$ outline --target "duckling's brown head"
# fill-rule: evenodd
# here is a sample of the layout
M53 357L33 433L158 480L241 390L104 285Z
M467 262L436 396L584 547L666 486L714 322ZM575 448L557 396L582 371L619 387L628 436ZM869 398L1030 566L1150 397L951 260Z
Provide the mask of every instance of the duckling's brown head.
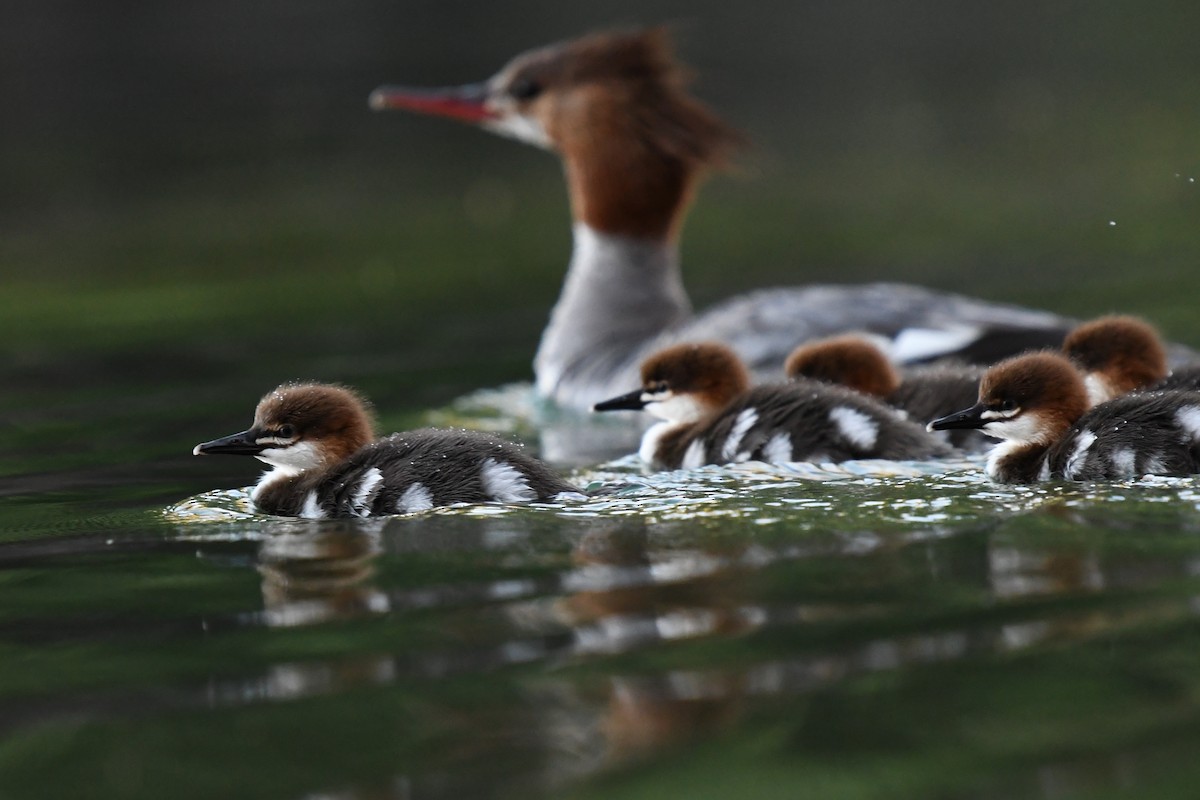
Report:
M252 455L276 467L299 472L338 463L374 439L374 419L368 402L351 389L335 385L315 383L288 383L280 386L265 395L257 405L252 427L245 431L198 445L193 454L231 454Z
M643 362L641 369L642 387L627 394L596 404L593 410L643 409L664 419L675 422L694 422L723 408L736 397L749 389L752 380L742 360L728 347L720 343L706 342L674 345L654 353Z
M933 421L928 425L931 430L976 428L993 437L1024 443L1047 444L1055 440L1090 408L1082 375L1068 359L1057 353L1046 351L1017 356L998 363L985 372L980 383L978 403L971 408Z
M1146 388L1162 380L1169 373L1166 352L1159 333L1148 323L1136 317L1124 315L1111 315L1098 318L1078 326L1064 339L1063 351L1085 374L1085 381L1091 403L1097 404L1134 390Z
M895 368L881 349L861 335L848 334L814 341L799 347L785 361L785 373L789 379L805 378L847 387L859 392L878 397L887 397L900 386L900 377Z

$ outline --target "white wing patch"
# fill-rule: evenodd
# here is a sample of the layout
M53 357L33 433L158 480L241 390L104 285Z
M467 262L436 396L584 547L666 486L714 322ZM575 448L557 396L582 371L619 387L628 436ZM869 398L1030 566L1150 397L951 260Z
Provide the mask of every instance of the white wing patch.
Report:
M889 350L893 360L902 363L921 360L927 360L935 356L944 355L960 350L979 338L981 332L977 327L965 326L949 327L941 329L917 328L907 328L897 334Z
M374 499L382 485L383 479L381 471L373 466L364 473L349 502L349 510L354 516L363 517L369 516L371 512L370 504Z
M879 428L877 423L865 414L850 407L835 407L829 411L829 418L836 426L843 437L853 444L861 448L868 449L874 446L878 438Z
M529 484L525 476L512 465L489 458L484 461L481 472L481 479L484 490L493 500L501 502L522 502L536 499L536 493Z
M1085 429L1081 431L1076 440L1074 449L1064 465L1063 474L1066 479L1073 480L1081 473L1086 463L1089 449L1096 440L1096 435L1093 431Z
M1156 453L1148 456L1141 470L1142 474L1163 474L1167 472L1165 464L1161 457L1161 453Z
M1176 419L1178 423L1190 437L1193 442L1200 440L1200 407L1194 406L1185 406L1176 411Z
M785 463L793 461L793 449L790 435L784 432L780 432L773 435L764 446L762 450L763 460L770 463Z
M1048 481L1051 477L1051 473L1049 459L1043 455L1041 466L1038 473L1038 481Z
M739 451L742 441L747 433L758 420L757 411L753 408L748 408L739 413L722 448L721 455L723 460L730 461L745 460L746 456L744 454L739 459Z
M312 490L307 493L303 504L299 514L300 517L310 519L320 519L326 517L326 513L320 506L316 491Z
M434 507L432 495L428 488L419 482L414 482L401 494L396 503L396 508L399 513L415 513L429 510Z
M1114 477L1131 478L1136 476L1136 454L1134 450L1126 447L1115 449L1109 457L1114 473Z
M706 461L706 455L704 443L701 439L697 438L690 442L680 465L682 469L694 469L705 465Z

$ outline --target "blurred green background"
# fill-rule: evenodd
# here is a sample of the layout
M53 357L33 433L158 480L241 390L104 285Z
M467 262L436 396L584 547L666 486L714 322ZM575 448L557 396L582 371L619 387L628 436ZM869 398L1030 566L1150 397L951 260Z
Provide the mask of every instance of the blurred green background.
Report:
M632 770L574 787L585 796L1194 797L1199 739L1195 490L1185 480L1159 491L1113 487L1039 487L1017 495L915 482L894 487L824 486L837 507L779 511L797 492L792 483L712 500L716 511L749 505L752 517L662 522L528 512L490 520L444 514L395 519L374 545L367 526L328 531L376 575L331 597L273 585L271 568L286 579L288 537L299 540L294 570L302 578L322 556L303 535L275 536L262 518L217 527L175 522L161 508L213 487L247 485L258 464L191 457L195 443L246 427L256 398L278 382L303 377L358 385L376 401L386 430L417 424L425 412L474 389L524 379L570 252L568 205L553 156L442 120L370 112L370 89L385 82L440 85L482 80L521 50L603 26L669 22L697 75L696 92L748 135L754 146L702 192L683 237L686 279L698 306L749 288L822 281L906 280L1081 316L1128 310L1155 320L1173 339L1200 346L1200 7L1192 2L607 3L42 0L5 7L0 23L0 797L524 797L527 781L564 747L578 760L595 754L562 734L567 718L626 720L638 735L680 706L682 738ZM559 657L594 621L554 616L572 602L605 597L650 626L679 609L718 619L762 612L765 629L634 646L563 669ZM622 584L576 593L567 586L590 540L637 542L636 557L685 567L712 554L725 569L627 594ZM709 701L671 703L671 678L718 674L729 686ZM967 502L956 522L896 522L933 497ZM270 613L326 599L331 616L274 628ZM500 669L489 659L544 637L547 655ZM795 684L742 691L757 676L794 675ZM465 672L449 680L423 666L461 660Z
M26 392L103 384L111 374L154 375L253 396L279 379L310 377L358 382L387 407L426 408L477 386L528 378L530 360L569 253L568 211L554 157L451 122L367 111L366 95L378 83L449 84L483 79L521 50L598 27L669 22L697 76L695 91L752 139L735 172L710 181L685 229L684 258L688 284L699 306L751 286L896 278L1085 316L1117 309L1146 313L1176 339L1200 344L1192 300L1198 287L1200 160L1196 134L1200 94L1200 7L1188 2L1011 2L606 3L601 6L421 2L89 3L54 0L14 8L0 28L0 275L0 333L6 382Z

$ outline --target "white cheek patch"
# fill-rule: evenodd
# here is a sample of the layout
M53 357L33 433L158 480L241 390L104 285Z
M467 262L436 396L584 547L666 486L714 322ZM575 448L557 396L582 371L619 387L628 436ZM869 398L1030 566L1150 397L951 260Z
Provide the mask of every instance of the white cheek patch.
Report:
M399 513L415 513L429 510L434 507L432 495L428 488L419 482L413 482L397 500L396 508Z
M502 116L482 123L482 127L492 132L529 144L548 150L553 150L553 143L544 127L541 123L531 116L522 114L510 107L496 109Z
M1020 408L1015 408L1011 409L1004 409L1000 410L994 409L989 409L985 410L980 413L980 418L986 420L999 420L1008 419L1013 417L1020 413Z
M512 465L489 458L484 461L481 471L481 480L484 490L493 500L501 502L524 502L536 499L536 493L529 484L525 476Z
M266 449L255 456L260 460L277 468L293 474L321 466L323 462L318 449L312 442L299 442L290 446Z
M991 437L1023 443L1043 443L1045 435L1041 422L1035 413L1027 413L1020 416L988 421L980 430Z
M372 467L364 473L350 500L350 512L359 517L368 517L371 512L371 504L382 485L383 477L380 470L376 467Z
M739 454L739 449L746 434L758 420L758 415L756 409L748 408L740 412L733 425L729 435L722 448L721 454L723 459L727 461L735 461L746 460L748 454Z
M829 417L843 437L856 446L866 449L873 447L877 441L879 430L877 423L866 414L849 407L837 407L830 410Z
M644 395L642 400L650 400L644 409L653 415L670 422L685 423L691 423L699 420L705 415L705 410L693 395L668 393L663 399L656 399L662 395Z

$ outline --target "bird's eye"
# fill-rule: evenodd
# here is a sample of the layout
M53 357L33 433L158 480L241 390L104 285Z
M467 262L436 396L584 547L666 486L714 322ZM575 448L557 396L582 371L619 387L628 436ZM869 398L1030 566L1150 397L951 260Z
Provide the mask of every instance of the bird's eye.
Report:
M1001 401L998 407L1000 411L1012 411L1016 409L1016 403L1010 399L1005 400Z
M541 93L543 87L535 81L525 78L517 78L509 85L508 90L509 95L515 99L524 101L532 99Z
M653 383L648 387L650 393L657 394L667 393L668 389L668 385L666 381L658 381Z
M293 425L289 424L285 424L279 427L278 432L279 437L287 439L293 438L295 435L295 429Z

